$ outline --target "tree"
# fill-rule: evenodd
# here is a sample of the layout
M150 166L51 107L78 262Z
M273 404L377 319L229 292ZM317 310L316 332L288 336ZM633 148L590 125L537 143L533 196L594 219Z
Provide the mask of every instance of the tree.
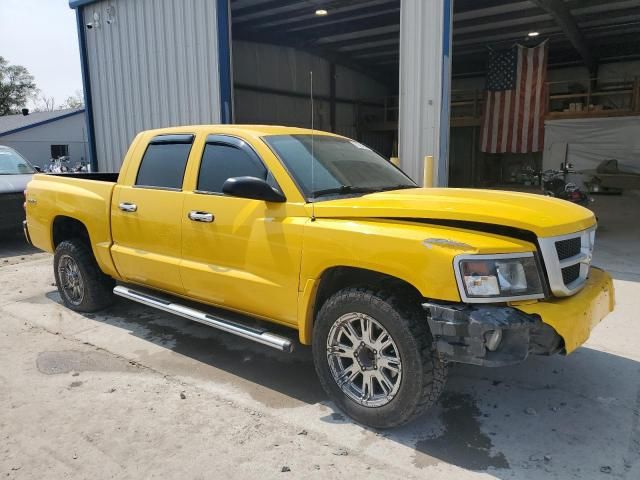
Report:
M61 104L57 104L55 97L45 95L37 88L33 96L34 112L51 112L56 110L69 109L75 109L84 107L83 95L81 91L77 89L74 94L70 96Z
M27 100L35 94L36 88L34 78L25 67L18 65L10 65L8 61L0 56L0 116L16 113L26 105Z
M66 98L66 100L60 106L61 109L67 109L71 108L73 109L80 108L84 107L84 103L83 94L80 90L76 90L74 94Z
M55 110L55 97L48 97L44 94L40 94L40 90L36 90L36 97L34 100L34 105L33 112L50 112Z

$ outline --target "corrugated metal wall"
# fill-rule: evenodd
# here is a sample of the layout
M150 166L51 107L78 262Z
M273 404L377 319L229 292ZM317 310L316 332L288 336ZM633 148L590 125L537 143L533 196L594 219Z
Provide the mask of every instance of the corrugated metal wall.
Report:
M399 131L399 155L402 169L415 180L422 183L423 175L423 160L426 155L434 156L436 166L434 176L440 185L447 185L447 171L446 138L443 146L443 134L448 136L448 104L443 106L443 96L447 98L450 76L448 59L442 59L447 46L445 34L451 35L451 0L402 0L401 5L400 50L400 108ZM444 125L442 114L447 111Z
M82 30L86 40L98 166L101 171L118 171L128 145L138 131L147 129L185 124L220 123L220 104L216 2L211 0L186 0L179 2L172 0L109 0L83 6L84 24L94 23L94 28Z
M314 127L320 130L330 130L330 102L317 97L330 97L330 63L326 60L306 52L287 47L236 40L233 44L233 65L235 89L234 93L235 121L239 123L278 124L310 128L310 77L309 72L313 70L314 88ZM359 72L337 65L336 70L336 98L352 100L372 99L376 97L381 101L389 92L387 87ZM349 137L356 137L356 119L357 111L354 103L336 101L336 132ZM373 148L383 150L376 135L371 135L362 140ZM266 91L255 91L242 86L260 89L270 89L291 93L287 95Z

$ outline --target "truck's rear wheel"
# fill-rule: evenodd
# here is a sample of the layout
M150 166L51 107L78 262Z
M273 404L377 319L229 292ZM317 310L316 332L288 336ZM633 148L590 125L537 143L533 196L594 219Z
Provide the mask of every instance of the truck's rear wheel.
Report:
M377 428L388 428L407 423L421 414L436 402L444 387L446 376L446 365L436 354L426 320L419 304L406 296L384 292L376 292L361 288L348 288L338 292L326 301L319 312L314 326L313 349L315 367L323 387L333 401L344 411L358 422Z
M61 242L56 248L54 258L54 274L60 295L65 305L70 309L81 312L94 312L107 307L113 302L113 291L114 281L100 270L90 249L82 241L73 239Z

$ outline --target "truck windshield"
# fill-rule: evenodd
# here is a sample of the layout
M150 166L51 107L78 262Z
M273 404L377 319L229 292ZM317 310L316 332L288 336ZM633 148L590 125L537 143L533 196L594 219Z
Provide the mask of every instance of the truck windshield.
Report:
M301 134L299 135L270 135L263 138L281 160L302 190L306 198L310 200L330 199L330 197L345 196L408 188L416 188L416 184L390 162L367 147L355 141L344 138L324 135L315 135Z
M23 157L14 150L8 147L0 146L0 175L5 175L28 174L34 173L34 170Z

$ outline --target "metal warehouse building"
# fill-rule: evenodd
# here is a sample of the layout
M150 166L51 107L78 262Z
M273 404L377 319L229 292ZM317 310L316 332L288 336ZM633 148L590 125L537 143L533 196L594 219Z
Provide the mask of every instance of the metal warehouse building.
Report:
M347 5L346 12L357 13L358 8L381 7L393 23L401 12L403 25L401 90L402 136L399 141L400 156L406 171L420 178L422 157L427 154L446 157L446 136L440 137L440 122L447 123L448 110L440 107L449 102L443 83L448 83L447 65L450 30L451 1L403 0L401 8L398 1L340 2L283 2L211 0L71 0L70 7L76 8L93 167L103 171L117 171L131 138L140 130L169 125L213 123L274 123L310 127L310 72L314 71L315 127L356 137L376 148L390 152L394 141L374 133L356 135L354 118L379 109L390 92L389 84L397 83L397 78L389 78L387 71L373 69L329 48L308 48L296 42L296 36L281 35L277 40L244 34L231 37L232 8L256 10L249 18L260 18L264 12L283 19L291 15L291 7L306 8L315 21L316 4ZM342 22L339 28L350 28Z
M25 108L22 114L10 115L0 117L0 145L8 146L15 149L33 164L42 167L46 167L50 159L62 156L68 157L72 166L88 159L88 152L83 108L41 112L30 112Z
M564 121L574 121L574 142L584 142L583 151L595 136L581 133L583 119L593 128L615 132L608 117L640 118L640 21L640 5L634 0L344 0L70 0L70 6L76 9L86 101L87 128L93 167L103 171L117 171L131 139L141 130L172 125L214 123L250 123L311 127L311 73L313 71L314 127L350 136L389 157L399 157L402 169L421 182L425 155L434 156L436 181L439 185L468 186L498 185L521 177L519 172L554 164L572 156L572 146L561 140L543 142L544 131L564 132ZM491 109L484 92L492 53L517 48L530 60L529 73L539 64L538 88L532 92L541 123L533 129L526 122L518 133L537 140L497 151L496 144L506 144L510 123L505 100L494 108L506 114L490 117ZM621 160L637 158L632 144L621 147ZM626 120L633 130L638 120Z

